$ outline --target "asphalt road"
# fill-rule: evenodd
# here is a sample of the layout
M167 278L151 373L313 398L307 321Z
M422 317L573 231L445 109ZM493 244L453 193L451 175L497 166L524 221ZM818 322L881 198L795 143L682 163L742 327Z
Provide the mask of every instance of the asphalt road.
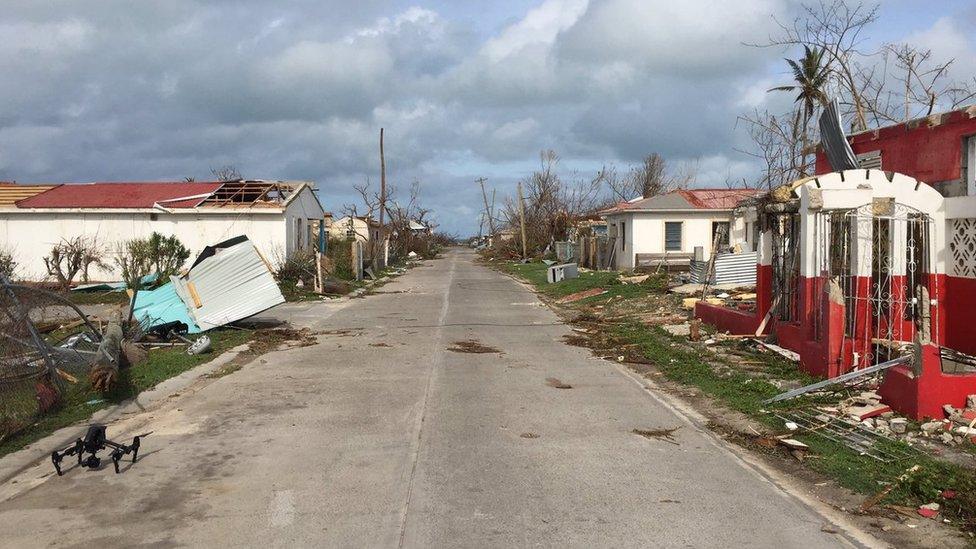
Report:
M522 285L474 262L471 252L451 252L443 259L425 263L367 298L335 303L287 305L271 313L322 332L316 345L271 353L228 376L203 382L110 426L111 437L154 431L144 444L144 459L121 474L76 469L59 478L49 474L49 462L29 468L3 487L8 498L0 503L3 547L265 546L370 547L635 546L644 547L819 547L858 545L859 536L787 492L655 392L618 367L560 341L569 330ZM633 435L633 429L675 429L672 442ZM499 352L455 352L459 342L473 342Z

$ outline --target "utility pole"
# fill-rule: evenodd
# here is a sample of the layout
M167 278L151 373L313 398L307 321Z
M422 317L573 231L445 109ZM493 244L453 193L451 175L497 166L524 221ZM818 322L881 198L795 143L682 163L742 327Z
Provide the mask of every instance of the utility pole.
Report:
M485 214L487 217L488 225L490 232L490 236L494 238L495 232L494 223L492 213L490 210L486 192L484 185L486 179L482 177L476 180L480 184L485 208Z
M381 178L379 222L380 226L380 237L377 241L372 243L374 263L374 269L378 264L379 255L383 255L382 268L386 269L387 253L387 231L384 223L386 195L386 175L384 149L384 128L380 129L380 148ZM367 233L370 229L367 225Z
M490 210L488 213L489 217L489 219L494 219L494 211L496 194L495 193L495 189L493 188Z
M384 228L384 219L386 195L386 176L384 150L384 129L381 127L380 134L380 150L381 172L380 206L379 217L379 222L382 230Z
M520 218L523 259L527 259L527 246L526 229L524 205L521 182L519 181L517 185L517 191L519 206Z

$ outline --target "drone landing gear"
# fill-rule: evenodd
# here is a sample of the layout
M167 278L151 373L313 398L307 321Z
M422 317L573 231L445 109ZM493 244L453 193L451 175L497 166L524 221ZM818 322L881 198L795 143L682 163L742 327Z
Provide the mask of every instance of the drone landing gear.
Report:
M79 438L70 446L60 451L56 450L52 452L51 459L56 471L59 476L64 475L60 464L65 457L77 455L78 465L85 468L96 469L101 465L101 458L97 457L98 452L107 448L112 449L111 456L116 474L120 472L119 463L125 455L132 454L132 462L136 463L142 437L146 437L149 433L136 436L131 444L127 445L108 440L106 436L106 426L99 424L91 424L83 439ZM84 454L89 454L86 458Z

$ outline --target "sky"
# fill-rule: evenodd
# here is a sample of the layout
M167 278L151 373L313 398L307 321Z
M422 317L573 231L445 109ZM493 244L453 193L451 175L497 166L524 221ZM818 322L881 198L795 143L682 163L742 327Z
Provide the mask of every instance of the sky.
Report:
M385 127L388 180L404 194L412 180L421 182L423 204L431 209L440 230L461 235L477 234L481 207L480 176L503 197L538 165L540 150L556 150L564 177L590 177L601 165L613 163L622 171L648 153L657 152L675 166L695 167L695 187L723 187L727 180L755 178L760 166L740 151L750 144L736 117L755 108L786 111L792 97L765 91L790 79L783 56L798 57L798 52L745 46L774 34L777 19L791 21L800 4L787 0L469 0L281 0L179 0L135 2L116 0L0 1L0 181L37 182L208 180L211 168L232 164L247 178L313 180L326 209L338 213L357 199L352 186L369 178L375 187L379 179L378 134ZM976 74L976 9L971 2L893 0L881 3L881 18L870 30L865 47L904 40L932 50L937 58L957 58L952 75L966 80Z

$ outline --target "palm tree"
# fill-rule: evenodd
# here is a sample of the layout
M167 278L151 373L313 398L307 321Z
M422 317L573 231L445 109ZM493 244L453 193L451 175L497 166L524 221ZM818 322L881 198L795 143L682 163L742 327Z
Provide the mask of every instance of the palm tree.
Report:
M818 104L823 105L827 103L828 99L824 91L829 75L829 63L824 63L823 50L814 47L804 46L805 52L800 60L784 59L791 67L795 84L772 88L767 92L776 91L798 91L795 101L798 105L794 118L793 133L794 140L798 137L802 138L802 148L805 149L807 140L807 128ZM803 152L803 165L800 169L800 176L805 175L806 155ZM802 136L798 134L802 127Z

